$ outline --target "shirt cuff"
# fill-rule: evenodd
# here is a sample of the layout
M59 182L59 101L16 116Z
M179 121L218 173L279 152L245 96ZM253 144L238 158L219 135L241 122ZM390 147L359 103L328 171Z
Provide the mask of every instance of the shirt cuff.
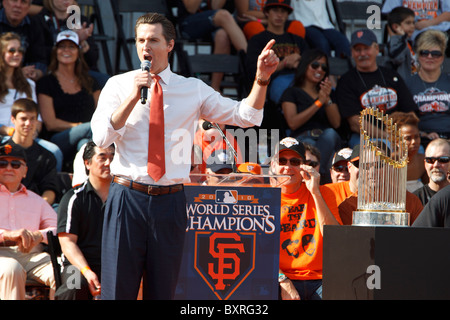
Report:
M239 111L242 118L249 122L253 125L260 126L262 122L264 113L264 109L257 109L251 106L246 103L246 98L241 101L240 111L239 109Z

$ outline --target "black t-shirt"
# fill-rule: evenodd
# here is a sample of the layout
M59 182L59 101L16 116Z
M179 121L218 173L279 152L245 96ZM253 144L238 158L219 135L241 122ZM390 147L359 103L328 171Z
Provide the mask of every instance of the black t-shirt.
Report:
M412 226L415 227L443 227L450 228L450 185L439 191L432 197L418 217L414 222Z
M101 268L101 250L104 204L93 188L88 179L82 184L68 191L62 198L58 208L57 233L67 233L74 234L78 236L77 244L91 268ZM70 262L66 261L63 263L67 264Z
M427 184L422 187L414 191L413 194L415 194L421 201L424 206L429 202L429 201L437 192L431 189L428 184Z
M418 108L413 98L404 81L396 71L379 66L375 72L358 72L355 67L350 70L339 79L336 89L336 93L337 101L341 115L345 119L355 115L359 115L363 108L375 108L387 114L397 111L408 112L413 111L417 112Z
M256 73L258 57L267 44L271 39L275 39L276 43L273 45L272 49L280 60L289 55L295 53L302 55L308 48L306 41L301 37L288 32L281 35L278 35L266 30L254 36L249 40L247 48L247 64L249 72L249 76L253 80ZM295 73L297 69L283 69L280 71L275 73L270 77L273 79L281 74Z
M304 111L312 105L316 99L312 97L302 89L297 87L290 87L286 89L281 97L280 102L290 102L294 103L297 107L297 113ZM296 137L301 133L307 130L318 129L324 129L332 127L329 122L324 108L320 108L305 124L291 133L291 136Z
M56 118L70 122L88 122L90 121L95 110L95 101L93 95L88 93L88 92L85 88L74 94L65 93L62 89L56 77L52 74L48 74L41 78L36 85L36 90L37 94L44 94L53 98L53 104ZM94 84L92 90L94 92L101 89L98 84L94 79Z

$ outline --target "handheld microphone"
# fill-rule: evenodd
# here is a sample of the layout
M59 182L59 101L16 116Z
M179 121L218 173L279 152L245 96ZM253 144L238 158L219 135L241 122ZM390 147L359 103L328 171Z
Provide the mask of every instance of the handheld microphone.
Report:
M141 91L141 104L145 104L147 100L148 94L148 88L146 87L142 87L140 91ZM151 61L145 60L141 63L141 70L149 72L151 67Z

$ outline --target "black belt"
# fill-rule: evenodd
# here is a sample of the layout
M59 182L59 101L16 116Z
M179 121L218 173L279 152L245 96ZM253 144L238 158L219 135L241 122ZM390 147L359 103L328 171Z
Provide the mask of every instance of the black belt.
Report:
M179 184L167 186L158 186L145 184L136 182L132 180L117 176L114 176L113 181L114 182L127 187L134 190L142 192L146 194L154 196L170 194L178 192L183 190L183 184Z

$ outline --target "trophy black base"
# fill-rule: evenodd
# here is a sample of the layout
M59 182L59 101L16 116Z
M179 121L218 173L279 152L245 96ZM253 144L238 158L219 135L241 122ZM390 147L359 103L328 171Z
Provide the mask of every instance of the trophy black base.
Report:
M323 300L397 300L414 299L429 300L450 299L450 229L441 228L384 227L376 226L324 226L323 259Z

